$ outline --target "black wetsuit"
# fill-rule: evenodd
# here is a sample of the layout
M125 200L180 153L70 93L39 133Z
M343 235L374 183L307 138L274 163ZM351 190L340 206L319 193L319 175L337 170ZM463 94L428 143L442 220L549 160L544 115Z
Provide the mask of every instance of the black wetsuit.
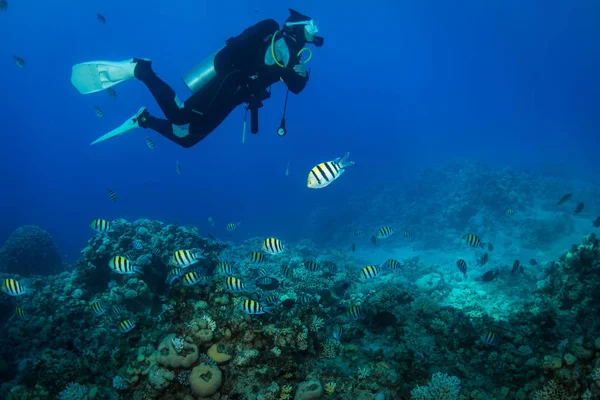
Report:
M264 20L247 29L240 35L227 40L226 45L214 58L216 78L185 101L183 108L179 108L175 100L175 92L151 70L149 61L143 67L139 61L136 70L136 77L148 87L167 119L156 118L148 114L140 116L138 123L140 127L153 129L170 140L186 148L192 147L219 126L234 108L244 103L260 102L270 96L268 87L282 79L292 93L297 94L303 90L308 79L308 73L305 78L292 69L299 64L298 52L304 43L298 43L290 36L277 36L275 40L284 37L289 50L289 61L286 68L276 65L265 65L265 53L271 45L272 35L280 28L275 20ZM175 136L172 125L184 125L189 124L189 133L183 137Z

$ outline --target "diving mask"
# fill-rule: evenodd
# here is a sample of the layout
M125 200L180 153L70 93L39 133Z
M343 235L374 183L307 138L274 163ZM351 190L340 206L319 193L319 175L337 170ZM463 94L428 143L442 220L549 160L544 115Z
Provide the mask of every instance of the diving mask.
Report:
M311 36L316 35L319 31L317 26L313 19L307 21L291 22L287 22L285 25L289 27L290 26L304 25L304 28L307 34Z

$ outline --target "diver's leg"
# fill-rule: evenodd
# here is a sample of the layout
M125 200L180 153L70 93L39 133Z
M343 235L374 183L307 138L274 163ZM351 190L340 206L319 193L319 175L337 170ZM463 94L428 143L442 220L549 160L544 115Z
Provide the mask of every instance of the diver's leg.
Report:
M138 123L140 127L154 130L164 137L185 148L189 148L196 144L200 139L197 140L191 135L189 130L172 124L171 121L154 117L147 112L138 119Z
M176 125L182 125L190 123L190 119L189 110L184 109L182 104L177 97L173 89L155 74L151 67L151 62L143 59L133 59L137 62L134 72L136 78L144 83L148 88L158 104L167 119Z

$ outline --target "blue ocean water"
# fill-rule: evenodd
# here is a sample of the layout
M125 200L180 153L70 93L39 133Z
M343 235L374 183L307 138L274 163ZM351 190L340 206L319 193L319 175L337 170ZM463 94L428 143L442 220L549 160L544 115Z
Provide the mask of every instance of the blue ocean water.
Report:
M68 261L73 261L89 237L88 222L93 218L147 218L198 226L201 231L210 229L206 221L212 215L221 234L226 223L242 221L246 230L234 240L269 233L290 240L304 237L311 212L320 207L344 202L348 196L381 186L400 185L427 167L461 156L492 165L597 181L598 106L600 58L598 48L600 5L595 1L511 1L495 2L467 1L458 4L439 1L362 3L307 1L227 1L217 2L171 1L44 2L25 0L9 2L8 11L0 14L2 107L0 159L3 194L0 198L0 242L20 225L34 223L51 232ZM89 142L122 122L145 104L155 116L161 112L143 84L133 81L117 85L118 97L115 101L104 93L81 96L68 81L72 64L97 59L118 60L136 57L150 57L158 74L175 88L181 99L189 95L180 78L190 67L220 47L225 40L262 19L271 18L283 22L290 6L316 19L326 44L310 60L311 78L304 92L290 99L287 118L289 134L282 139L275 134L282 112L285 87L277 84L261 112L260 132L241 143L242 109L235 110L220 128L192 149L183 149L152 132L141 130L92 147ZM306 188L306 175L314 164L343 155L348 150L356 165L328 189L311 191ZM143 141L147 135L155 139L156 149L150 152ZM11 56L20 56L27 62L23 70L16 67ZM117 193L118 201L113 204L106 194L109 187ZM105 116L98 120L91 106L102 107ZM106 25L96 21L96 12L107 16ZM184 167L181 177L175 173L176 160ZM285 176L286 163L290 162L290 177Z

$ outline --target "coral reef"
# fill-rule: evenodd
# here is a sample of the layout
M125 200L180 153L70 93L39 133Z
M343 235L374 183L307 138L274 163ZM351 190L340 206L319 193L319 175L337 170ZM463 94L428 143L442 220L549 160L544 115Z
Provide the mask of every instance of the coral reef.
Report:
M33 225L27 225L18 228L13 232L0 249L0 272L18 274L21 276L40 275L48 275L57 273L64 269L59 251L51 235L40 227Z

